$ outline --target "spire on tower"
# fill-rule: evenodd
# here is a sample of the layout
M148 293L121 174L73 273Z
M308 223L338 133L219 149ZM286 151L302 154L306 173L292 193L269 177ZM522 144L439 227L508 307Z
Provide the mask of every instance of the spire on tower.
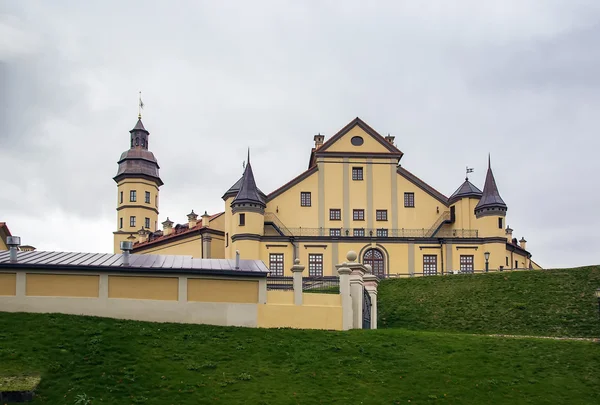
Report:
M491 168L491 157L488 153L488 168L484 185L482 196L479 202L475 208L475 212L477 216L494 215L504 215L507 210L507 206L501 197Z

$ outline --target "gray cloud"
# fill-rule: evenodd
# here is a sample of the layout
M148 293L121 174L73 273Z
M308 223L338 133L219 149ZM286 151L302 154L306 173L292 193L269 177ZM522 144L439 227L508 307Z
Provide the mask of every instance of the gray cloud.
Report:
M466 164L477 168L471 179L482 188L489 151L501 194L509 206L508 221L518 237L526 236L535 260L548 267L597 263L593 248L600 243L594 211L600 201L600 194L593 186L593 173L599 173L597 123L600 52L594 44L600 29L600 8L593 2L511 1L493 3L466 1L451 5L446 2L303 2L222 3L202 2L8 2L0 19L0 41L0 163L17 169L17 174L0 177L0 219L8 222L12 231L38 247L70 250L111 251L116 189L113 181L118 157L128 146L128 130L135 124L137 91L142 90L145 104L144 123L151 133L150 144L162 167L161 216L182 222L189 210L216 212L224 208L219 196L240 177L247 146L250 150L259 188L268 193L306 169L313 135L319 132L331 136L357 115L379 131L395 135L398 147L406 153L401 164L448 196L461 184Z

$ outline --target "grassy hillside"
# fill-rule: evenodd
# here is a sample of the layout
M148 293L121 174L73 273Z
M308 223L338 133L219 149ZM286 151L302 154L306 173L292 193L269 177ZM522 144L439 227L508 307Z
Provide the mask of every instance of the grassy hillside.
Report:
M509 339L493 337L394 330L336 332L231 328L196 325L161 324L61 315L0 313L0 375L39 374L42 378L35 404L174 404L178 405L195 404L418 404L437 403L460 404L511 404L524 403L547 404L600 404L600 345L595 343L531 339Z
M600 265L574 269L519 272L508 272L484 274L385 280L381 283L378 298L380 327L401 328L416 330L449 331L477 333L500 333L530 335L600 337L600 321L598 313L598 304L593 292L600 286Z

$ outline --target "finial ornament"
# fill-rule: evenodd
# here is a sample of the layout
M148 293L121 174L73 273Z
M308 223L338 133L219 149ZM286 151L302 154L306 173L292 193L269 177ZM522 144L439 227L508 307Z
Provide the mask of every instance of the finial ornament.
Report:
M141 113L142 108L143 110L144 104L141 98L141 91L139 91L139 95L138 110L138 119L140 119L142 118Z

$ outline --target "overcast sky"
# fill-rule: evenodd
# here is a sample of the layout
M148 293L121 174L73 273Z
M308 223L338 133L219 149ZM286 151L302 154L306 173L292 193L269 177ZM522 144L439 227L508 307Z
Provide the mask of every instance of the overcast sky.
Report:
M489 151L499 190L508 207L507 221L519 239L524 236L535 261L546 267L599 264L600 229L599 150L600 146L600 1L506 1L295 1L40 1L2 0L0 6L0 221L6 221L13 234L42 250L111 252L116 221L116 161L129 144L129 131L136 123L138 90L145 103L143 122L151 134L149 143L160 164L163 182L159 222L168 217L182 224L190 211L215 213L224 209L222 194L240 177L247 147L251 147L252 163L259 188L268 193L306 169L314 134L320 132L329 138L357 115L382 134L395 134L397 146L404 152L403 166L448 196L462 183L466 164L475 168L471 181L482 189Z

